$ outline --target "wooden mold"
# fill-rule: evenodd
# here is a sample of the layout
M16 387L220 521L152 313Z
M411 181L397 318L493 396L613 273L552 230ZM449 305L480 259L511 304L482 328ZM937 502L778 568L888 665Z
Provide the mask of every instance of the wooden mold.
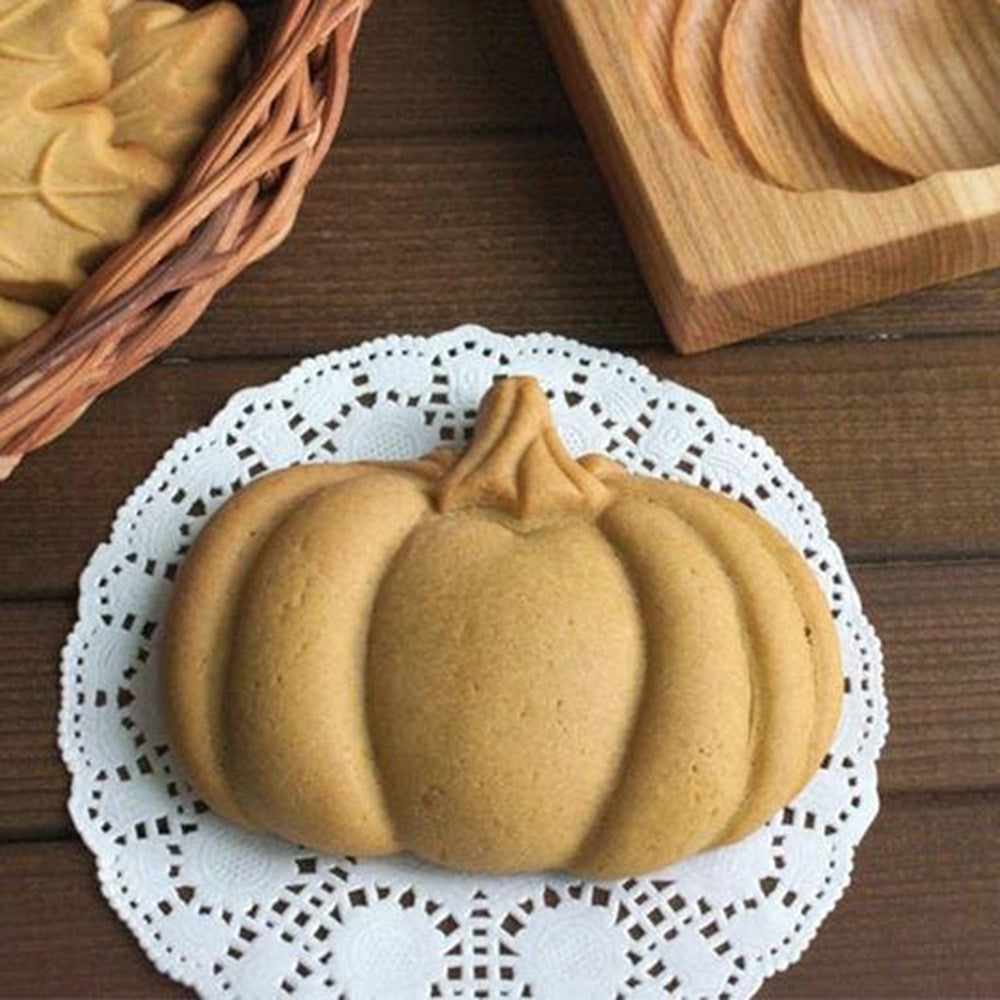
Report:
M680 352L692 353L1000 265L1000 165L1000 93L1000 2L994 0L747 0L532 0L567 87L618 206L639 262L671 339Z

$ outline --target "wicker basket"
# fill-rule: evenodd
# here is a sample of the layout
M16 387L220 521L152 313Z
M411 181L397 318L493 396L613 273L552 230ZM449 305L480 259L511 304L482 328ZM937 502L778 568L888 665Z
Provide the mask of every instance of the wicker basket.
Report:
M291 229L306 188L333 140L345 103L350 55L368 0L283 0L247 83L204 143L165 209L108 258L52 319L0 358L0 481L8 476L23 456L69 428L97 396L129 376L190 329L218 291L242 270L280 244Z

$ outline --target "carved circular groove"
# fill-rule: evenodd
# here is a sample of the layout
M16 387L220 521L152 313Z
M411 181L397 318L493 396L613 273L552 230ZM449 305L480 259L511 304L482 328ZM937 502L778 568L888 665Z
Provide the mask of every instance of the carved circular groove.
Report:
M801 47L798 0L645 0L636 23L640 70L661 100L662 121L714 163L764 183L802 191L832 189L879 191L911 184L916 174L898 172L863 150L840 132L812 94Z
M679 0L651 0L644 9L637 26L640 46L645 56L645 65L652 68L651 76L654 88L666 102L669 120L685 137L694 139L687 126L680 105L680 100L675 88L673 76L669 71L663 72L661 67L669 67L673 37L680 4Z
M811 90L832 120L856 145L886 164L918 177L942 171L976 168L1000 163L1000 3L976 0L802 0L801 44Z
M759 171L736 132L725 102L721 87L719 55L724 30L731 6L731 0L680 0L674 24L671 51L670 74L685 128L712 161L758 175Z
M775 182L794 189L843 188L861 190L884 190L906 183L907 178L868 156L839 134L827 120L812 97L799 41L799 6L789 0L734 0L722 41L721 62L722 88L734 125L763 172Z

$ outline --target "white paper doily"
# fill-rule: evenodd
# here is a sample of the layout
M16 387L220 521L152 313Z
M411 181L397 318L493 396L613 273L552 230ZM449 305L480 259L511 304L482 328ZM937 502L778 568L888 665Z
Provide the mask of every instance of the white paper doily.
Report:
M60 746L73 778L69 811L96 860L102 891L161 971L211 998L344 997L354 1000L533 997L537 1000L748 996L772 973L796 961L849 882L853 851L878 810L875 762L888 728L879 644L815 500L760 438L725 421L706 398L655 377L632 359L547 335L512 338L466 327L428 339L389 337L301 363L278 382L238 392L209 425L178 440L118 512L109 541L98 547L81 578L78 622L64 648ZM593 884L555 875L493 878L453 875L406 858L366 861L322 856L234 828L204 809L176 770L160 717L157 693L157 633L178 563L207 519L235 490L263 471L296 462L410 457L465 438L484 390L501 373L533 374L549 389L555 418L571 452L605 451L635 471L698 483L750 502L804 553L833 605L844 653L847 691L839 734L824 767L793 804L745 841L670 867L659 875Z

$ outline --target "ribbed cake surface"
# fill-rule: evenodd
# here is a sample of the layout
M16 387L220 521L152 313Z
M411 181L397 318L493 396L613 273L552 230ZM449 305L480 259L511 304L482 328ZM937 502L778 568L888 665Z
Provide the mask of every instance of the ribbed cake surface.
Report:
M265 475L226 503L201 533L180 572L166 629L164 691L172 744L196 790L214 810L240 824L330 852L363 856L408 851L446 867L480 873L560 869L598 877L638 874L748 834L794 797L821 765L839 718L842 686L839 647L828 605L802 556L750 508L701 488L629 474L605 456L570 457L553 426L544 393L531 378L498 381L483 400L475 436L464 454L443 449L414 462L309 465Z

